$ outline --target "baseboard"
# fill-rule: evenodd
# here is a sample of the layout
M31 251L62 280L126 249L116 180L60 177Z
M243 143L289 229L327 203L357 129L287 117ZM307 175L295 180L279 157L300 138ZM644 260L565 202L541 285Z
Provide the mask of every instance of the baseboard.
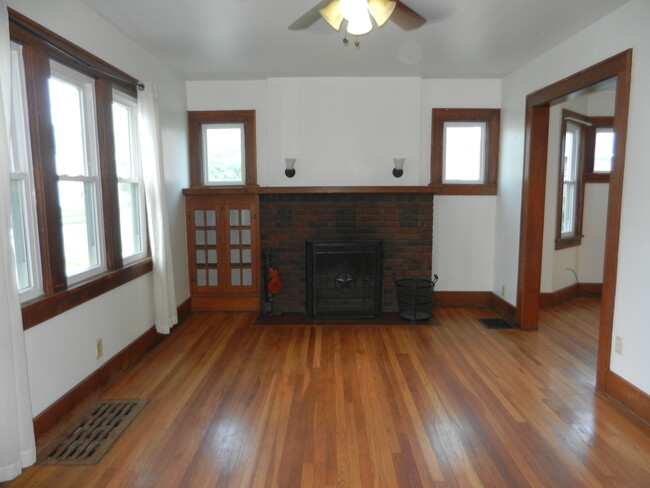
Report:
M647 424L650 424L650 396L611 371L607 371L606 376L605 383L603 391L617 401Z
M434 294L434 305L440 307L445 307L488 308L495 311L505 318L514 321L515 317L515 307L502 298L491 292L466 292L444 291L436 291Z
M54 427L81 403L103 391L118 377L126 371L150 350L164 340L166 336L156 332L154 327L152 327L113 357L79 384L37 416L34 420L34 429L37 439ZM178 306L177 311L180 325L190 314L190 299Z
M566 302L574 298L589 296L600 297L602 290L602 283L582 283L578 284L574 284L551 293L540 293L540 306L555 306Z
M515 306L514 306L501 297L493 293L491 295L491 308L498 312L501 316L515 323L516 311Z
M491 305L491 292L465 292L443 291L436 291L434 294L434 302L435 306L444 307L460 307L483 308L489 308Z

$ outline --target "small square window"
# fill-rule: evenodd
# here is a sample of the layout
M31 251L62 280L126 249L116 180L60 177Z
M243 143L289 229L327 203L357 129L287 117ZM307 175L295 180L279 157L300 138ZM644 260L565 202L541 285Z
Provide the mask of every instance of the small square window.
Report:
M610 173L612 169L613 164L615 136L614 132L612 128L597 128L595 135L594 163L593 170L594 173Z
M500 109L433 109L432 118L431 186L439 186L437 193L441 194L472 195L495 195L497 187L500 113Z
M482 122L444 122L443 154L443 184L466 183L472 183L479 184L484 182L486 123Z
M243 124L204 124L202 128L203 142L203 172L205 185L218 185L245 184L245 157L244 128Z

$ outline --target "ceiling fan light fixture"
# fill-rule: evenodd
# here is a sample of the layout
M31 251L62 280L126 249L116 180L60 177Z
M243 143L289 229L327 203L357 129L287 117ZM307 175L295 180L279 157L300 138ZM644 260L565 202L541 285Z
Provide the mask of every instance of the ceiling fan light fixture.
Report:
M365 21L364 17L368 16L368 7L367 0L340 0L339 5L339 11L345 20L355 23Z
M397 3L395 1L387 0L368 0L368 9L370 13L375 21L378 27L382 27L388 20L394 11L396 7Z
M340 0L334 0L323 8L319 10L321 17L333 28L338 31L339 30L343 20L343 17L340 11Z

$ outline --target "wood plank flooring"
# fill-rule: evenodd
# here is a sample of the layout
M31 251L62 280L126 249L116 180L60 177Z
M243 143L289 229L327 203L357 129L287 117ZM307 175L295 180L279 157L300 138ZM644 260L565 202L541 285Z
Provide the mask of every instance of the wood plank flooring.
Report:
M594 391L599 302L580 298L567 304L543 310L539 332L485 329L475 318L497 317L489 311L476 309L435 309L440 326L255 327L253 314L196 314L103 394L102 398L151 400L98 466L34 466L5 488L24 487L225 487L378 487L514 487L584 488L650 486L650 428L622 410L614 401Z

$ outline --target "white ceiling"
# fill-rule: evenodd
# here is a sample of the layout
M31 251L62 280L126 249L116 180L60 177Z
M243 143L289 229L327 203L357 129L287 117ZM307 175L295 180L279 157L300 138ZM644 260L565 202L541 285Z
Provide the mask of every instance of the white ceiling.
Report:
M429 20L422 28L407 33L391 22L363 37L359 49L342 43L343 34L335 31L321 19L307 30L291 31L286 28L320 0L81 0L88 6L188 80L213 79L263 79L269 77L319 76L420 76L426 78L500 78L551 48L617 8L628 0L404 0L406 4Z

